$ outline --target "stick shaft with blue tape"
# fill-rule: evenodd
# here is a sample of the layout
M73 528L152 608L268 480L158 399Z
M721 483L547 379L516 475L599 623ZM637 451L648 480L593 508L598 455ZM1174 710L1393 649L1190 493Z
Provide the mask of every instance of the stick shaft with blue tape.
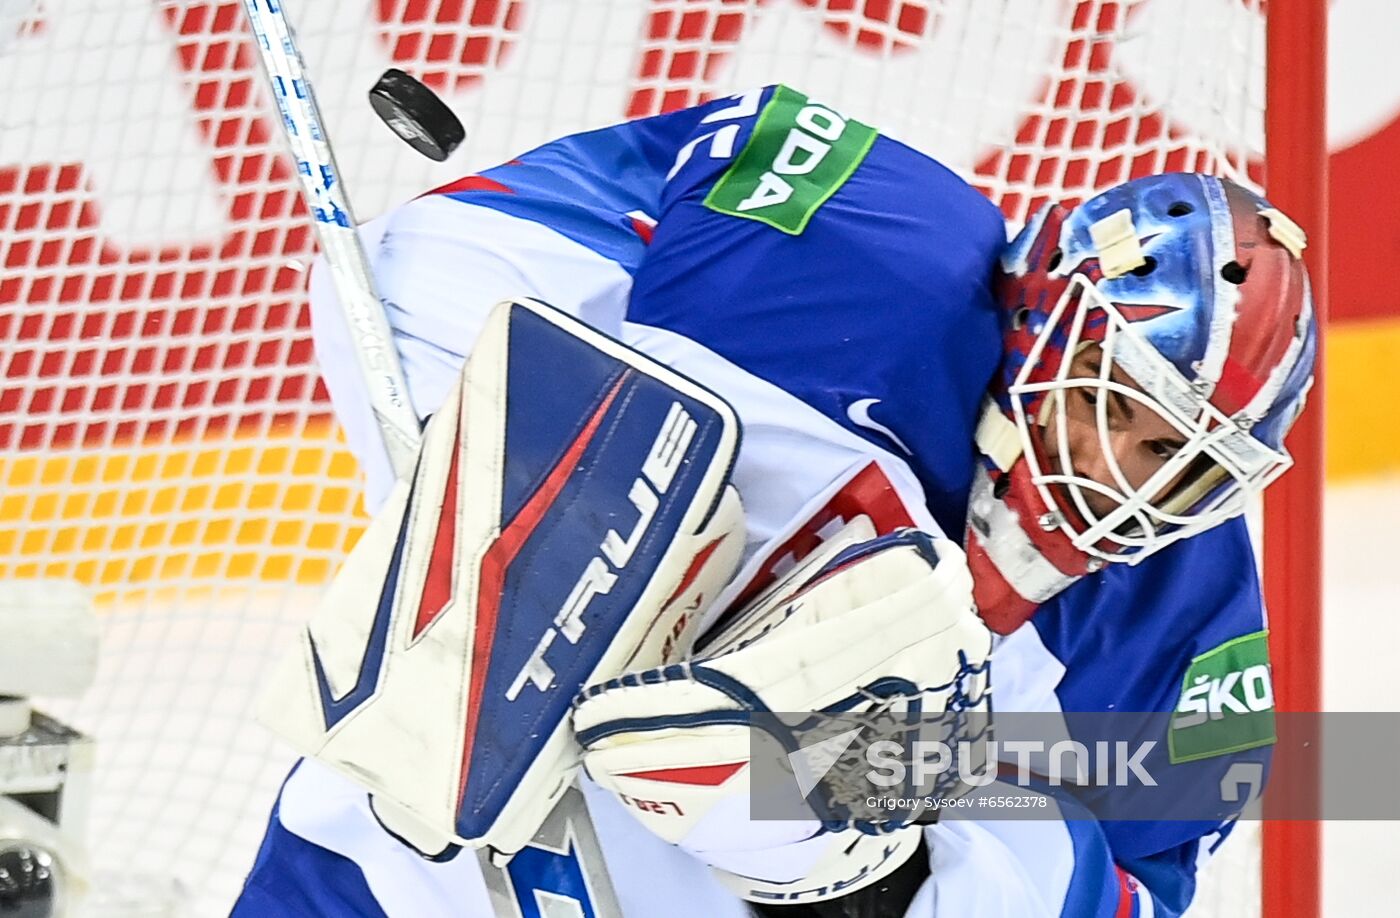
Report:
M244 0L243 3L301 183L303 198L312 217L314 229L333 278L336 293L355 342L355 352L370 393L371 404L396 475L404 479L411 473L420 442L420 425L411 404L388 322L375 288L369 264L357 232L353 213L291 28L285 17L281 0Z

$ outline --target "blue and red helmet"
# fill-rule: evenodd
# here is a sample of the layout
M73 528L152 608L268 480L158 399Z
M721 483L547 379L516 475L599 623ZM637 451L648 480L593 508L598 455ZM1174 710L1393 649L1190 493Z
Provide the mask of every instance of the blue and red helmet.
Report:
M978 435L986 466L972 497L971 534L991 554L1024 566L1027 547L1070 579L1107 562L1140 560L1154 551L1244 512L1249 494L1259 491L1292 464L1283 442L1309 390L1318 339L1300 229L1266 199L1229 180L1199 174L1170 174L1138 179L1111 189L1072 209L1050 204L1035 215L1004 253L997 293L1005 318L1005 357ZM1114 398L1148 408L1179 433L1183 446L1148 480L1134 484L1110 458L1111 481L1079 476L1064 433L1067 394L1094 389L1103 455L1113 457L1104 405ZM1021 572L1026 599L1049 590L1050 571L1028 578ZM1095 374L1070 373L1075 357L1092 347ZM1005 544L994 544L1012 522L1023 532Z

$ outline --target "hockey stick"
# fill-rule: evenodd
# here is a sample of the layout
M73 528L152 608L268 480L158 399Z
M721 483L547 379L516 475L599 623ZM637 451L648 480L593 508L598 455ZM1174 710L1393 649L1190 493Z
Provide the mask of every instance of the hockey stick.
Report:
M244 0L244 6L301 181L303 198L312 217L315 232L330 269L337 295L356 345L355 350L361 373L369 386L371 404L397 477L404 478L411 474L420 439L420 427L410 403L388 322L374 287L368 261L359 239L355 222L294 37L281 9L281 0Z
M293 33L282 11L282 0L242 0L302 183L302 192L355 344L360 370L370 388L371 403L396 476L404 478L411 474L421 438L419 422L408 400L405 379L348 200ZM538 913L537 895L576 900L583 913L603 918L622 918L582 793L571 787L527 846L536 860L574 862L536 873L554 878L549 888L518 888L507 858L495 857L490 849L480 849L477 856L499 918L517 918ZM570 876L582 876L583 889L568 880Z

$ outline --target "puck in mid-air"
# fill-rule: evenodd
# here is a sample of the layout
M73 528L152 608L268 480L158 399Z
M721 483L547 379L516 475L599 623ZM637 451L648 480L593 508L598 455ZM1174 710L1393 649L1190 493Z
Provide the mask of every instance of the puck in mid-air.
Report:
M370 104L382 120L402 139L422 154L438 162L444 161L465 138L465 131L460 121L442 100L429 88L410 75L396 68L387 69L369 92Z

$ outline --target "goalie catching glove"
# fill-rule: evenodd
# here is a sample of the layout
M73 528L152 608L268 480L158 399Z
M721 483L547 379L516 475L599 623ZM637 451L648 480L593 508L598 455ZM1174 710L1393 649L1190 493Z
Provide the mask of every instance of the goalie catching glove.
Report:
M843 819L817 791L804 795L814 810L811 820L754 821L750 817L751 715L778 712L861 713L901 706L910 713L987 708L990 635L973 608L966 558L956 544L909 529L876 539L867 518L857 519L738 614L692 661L634 673L587 688L576 703L574 722L588 774L653 832L715 868L722 882L747 901L775 903L813 903L844 896L887 876L918 850L922 830L907 812L879 822ZM797 745L790 736L777 738L790 753Z

